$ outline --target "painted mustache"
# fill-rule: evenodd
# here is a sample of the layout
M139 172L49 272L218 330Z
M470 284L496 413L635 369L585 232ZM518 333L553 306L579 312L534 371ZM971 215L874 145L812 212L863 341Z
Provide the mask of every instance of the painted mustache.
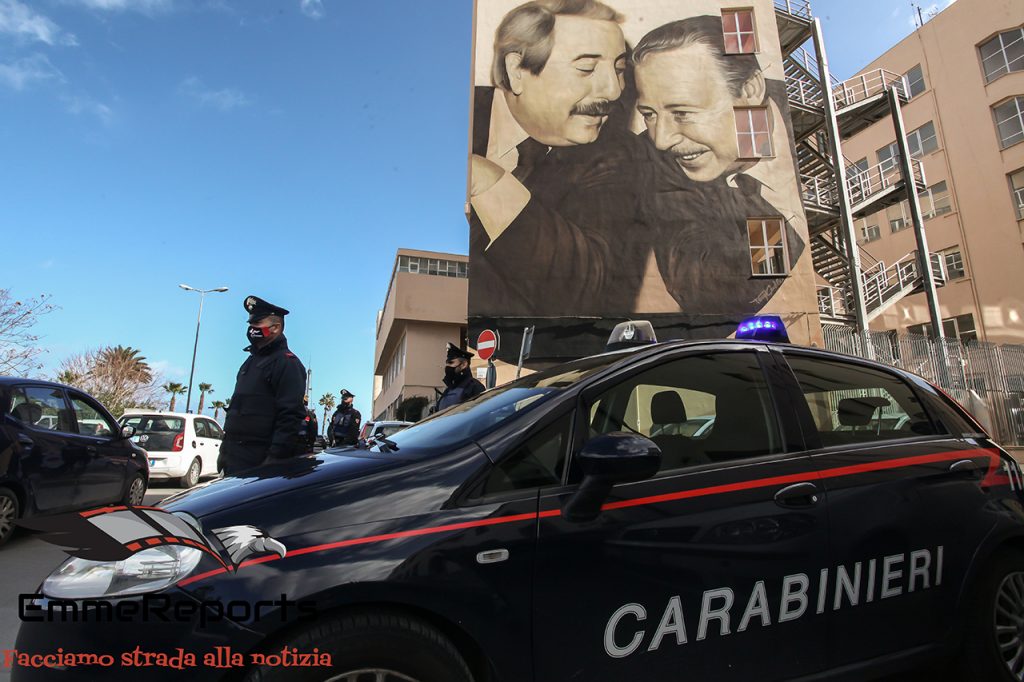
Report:
M613 102L606 100L598 101L577 105L572 108L571 115L590 116L607 116L612 112Z

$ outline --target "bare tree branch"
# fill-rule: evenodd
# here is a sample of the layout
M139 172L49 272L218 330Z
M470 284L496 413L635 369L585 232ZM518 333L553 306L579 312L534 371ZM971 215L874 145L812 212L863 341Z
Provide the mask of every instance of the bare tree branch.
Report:
M37 344L41 337L32 331L40 316L48 314L57 308L49 302L51 297L46 294L31 298L19 300L13 297L9 289L0 289L0 375L25 376L42 368L39 357L46 351Z

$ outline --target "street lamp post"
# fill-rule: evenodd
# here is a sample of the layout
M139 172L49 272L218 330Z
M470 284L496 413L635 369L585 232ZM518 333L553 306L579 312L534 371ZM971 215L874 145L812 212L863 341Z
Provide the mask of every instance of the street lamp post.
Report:
M205 294L215 292L219 293L228 291L228 287L221 287L205 290L197 289L185 284L179 284L179 288L189 291L200 293L201 296L193 351L189 382L187 390L186 413L190 412L190 404L194 374L195 364L203 305Z

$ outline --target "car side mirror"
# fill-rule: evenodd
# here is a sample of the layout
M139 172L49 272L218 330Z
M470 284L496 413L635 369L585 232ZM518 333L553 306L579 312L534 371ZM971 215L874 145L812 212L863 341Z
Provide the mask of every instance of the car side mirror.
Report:
M661 450L655 443L642 435L623 432L614 432L595 437L584 444L578 456L584 478L579 488L567 501L562 511L564 517L570 521L580 522L593 520L597 517L613 486L617 483L643 480L656 474L661 465Z
M121 432L121 437L124 439L128 439L132 438L135 434L136 430L134 426L127 425L122 427Z

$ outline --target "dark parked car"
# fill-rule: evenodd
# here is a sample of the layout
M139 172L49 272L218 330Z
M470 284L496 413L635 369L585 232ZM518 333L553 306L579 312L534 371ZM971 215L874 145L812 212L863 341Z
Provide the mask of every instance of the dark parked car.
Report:
M145 451L130 441L131 431L122 431L117 422L99 402L81 391L61 384L9 377L0 377L0 519L0 545L9 538L18 519L44 514L86 509L114 503L141 504L148 482L148 464Z
M1020 467L959 406L916 375L861 359L794 346L742 341L664 343L582 359L525 377L433 416L372 445L283 460L193 489L164 502L149 524L178 528L182 537L165 538L149 526L121 541L145 548L127 562L69 560L47 578L34 604L40 622L22 622L16 649L27 654L62 649L75 652L186 651L200 658L230 647L247 669L188 668L188 680L371 680L430 682L702 681L865 680L946 657L963 667L964 680L1019 681L1024 664L1024 502ZM74 623L41 616L60 600L116 600L141 615L148 599L179 618L123 617L97 625L98 611ZM13 668L13 681L138 678L139 670L114 667ZM699 437L689 436L688 422L698 416L713 424ZM145 679L178 679L171 670L150 666Z

